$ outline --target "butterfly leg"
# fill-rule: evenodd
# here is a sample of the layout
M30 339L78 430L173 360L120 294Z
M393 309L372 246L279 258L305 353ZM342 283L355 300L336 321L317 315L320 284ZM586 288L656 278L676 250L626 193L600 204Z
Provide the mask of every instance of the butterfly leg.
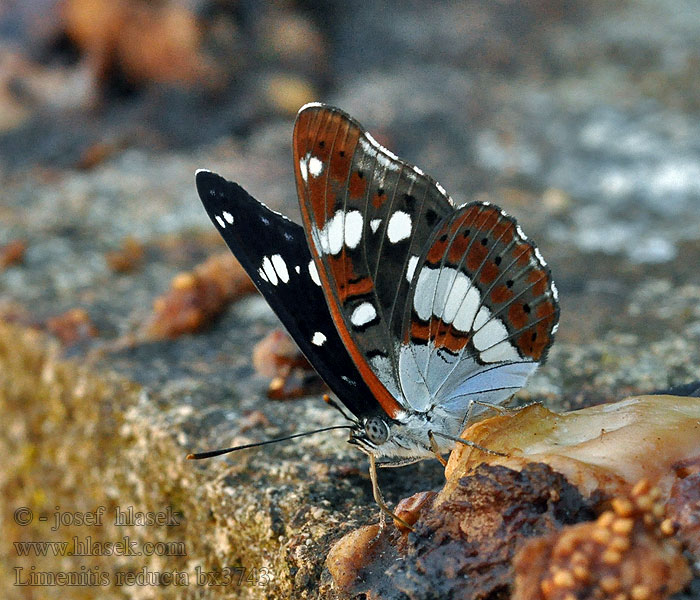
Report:
M474 442L460 437L453 436L439 432L434 432L433 435L454 441L455 442L460 443L479 450L485 453L492 455L504 457L510 456L506 453L505 453L489 449Z
M375 458L373 454L369 454L370 467L369 472L372 485L374 499L381 511L380 527L383 528L384 519L384 515L388 516L398 522L403 526L413 531L413 528L407 523L390 510L384 501L378 483L378 478Z
M461 429L464 429L469 422L471 421L472 417L473 409L475 402L474 400L470 400L469 403L464 419L462 421L461 425Z
M473 412L475 404L489 409L492 409L500 414L512 414L520 410L521 407L514 407L512 408L504 407L500 405L473 399L469 401L469 405L465 416L462 422L462 429L464 429L467 424L471 422Z
M432 431L428 431L428 435L430 442L431 450L443 466L444 468L447 464L447 462L441 454L437 443L434 435Z
M473 400L472 403L477 404L486 408L492 409L500 414L513 414L519 411L523 407L507 407L497 404L486 402L479 400Z

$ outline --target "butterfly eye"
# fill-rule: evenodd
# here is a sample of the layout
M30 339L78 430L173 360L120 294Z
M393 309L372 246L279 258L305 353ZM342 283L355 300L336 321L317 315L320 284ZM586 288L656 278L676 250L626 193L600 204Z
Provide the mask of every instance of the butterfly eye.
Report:
M365 421L365 431L369 440L375 444L382 444L387 441L389 434L389 430L384 420L378 417L371 417Z

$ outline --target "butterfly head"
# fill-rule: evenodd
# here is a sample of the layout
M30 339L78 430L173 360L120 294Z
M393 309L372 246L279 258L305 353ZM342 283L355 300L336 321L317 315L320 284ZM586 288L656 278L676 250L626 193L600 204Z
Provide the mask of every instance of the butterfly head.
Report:
M378 458L380 463L397 465L411 462L433 456L430 439L428 433L433 425L439 431L449 431L458 434L459 428L456 423L448 424L441 419L437 419L435 414L429 415L425 413L405 413L395 420L385 416L374 415L355 422L355 426L351 431L349 443L356 446L365 453L373 455ZM451 441L446 446L438 445L441 452L448 451L451 447Z
M391 435L390 424L383 417L373 416L357 422L356 426L350 433L349 443L356 446L365 453L380 457L386 453L382 450L389 442Z
M363 451L367 453L377 455L381 447L388 442L391 434L389 423L383 418L379 416L372 416L358 422L356 428L351 431L349 443L357 446Z

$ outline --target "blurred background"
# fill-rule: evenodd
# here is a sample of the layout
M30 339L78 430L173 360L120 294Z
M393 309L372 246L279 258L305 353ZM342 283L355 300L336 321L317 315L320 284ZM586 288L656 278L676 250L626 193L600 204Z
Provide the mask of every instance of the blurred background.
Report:
M578 407L638 393L690 385L700 377L700 15L696 0L464 0L448 2L269 0L0 0L0 409L11 425L0 432L0 450L10 459L2 488L7 502L78 507L118 501L158 507L178 491L186 504L212 491L189 487L192 468L172 460L188 451L255 440L337 422L338 417L317 398L286 403L260 403L267 386L251 365L251 346L269 334L277 322L250 287L206 217L194 189L194 170L205 167L240 183L262 202L295 218L298 214L291 159L291 136L295 112L308 101L331 102L353 115L385 146L439 180L458 204L474 199L494 201L516 217L547 259L561 294L561 326L549 360L518 399L544 401L558 408ZM366 518L374 510L362 460L338 435L274 449L274 466L264 452L251 457L255 477L267 484L287 468L285 484L329 501L323 510ZM60 387L43 354L44 337L21 337L40 330L58 343L51 356L75 358L99 373L116 372L144 392L129 410L118 404L130 395L107 395L102 404L86 392L85 374L63 373ZM437 470L423 464L411 476L386 474L385 492L392 502L415 490L416 472L426 488L440 480ZM276 341L258 352L256 368L267 379L276 373L279 348ZM240 502L261 503L259 489L237 481ZM299 456L326 475L310 482L298 468ZM200 553L212 560L233 551L210 542ZM319 576L315 568L297 565L315 583ZM239 549L256 550L231 534ZM4 540L28 532L8 529ZM309 548L324 556L325 542Z
M679 284L698 284L700 221L700 138L699 111L700 15L693 1L592 1L560 0L428 2L347 2L215 0L4 0L0 8L0 239L7 265L24 263L0 274L1 311L25 322L43 321L82 302L73 292L89 290L89 316L103 336L114 338L135 327L134 311L149 310L158 277L172 275L172 266L163 265L162 236L194 229L210 231L191 184L194 169L205 166L241 183L263 201L296 215L290 143L294 114L307 101L333 102L356 117L384 144L438 179L458 202L487 197L513 213L540 244L564 296L560 340L592 340L628 318L645 340L663 337L665 329L690 325L624 308L634 292L630 280L656 281L645 293L672 299ZM110 250L142 254L150 241L149 272L126 301L111 307L116 289L130 288L129 280L111 277ZM700 336L700 317L694 311L690 335ZM200 260L208 248L189 257Z

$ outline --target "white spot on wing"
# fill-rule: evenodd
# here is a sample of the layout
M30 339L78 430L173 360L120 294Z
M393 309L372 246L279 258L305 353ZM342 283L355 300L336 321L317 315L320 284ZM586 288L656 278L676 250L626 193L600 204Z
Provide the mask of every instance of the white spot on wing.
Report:
M392 171L398 171L400 168L400 164L396 162L397 158L385 149L383 154L382 152L377 153L376 158L378 163L387 170ZM385 155L384 153L389 155L390 156Z
M386 154L390 158L397 161L400 159L397 156L377 142L368 132L365 132L365 136L372 146Z
M372 155L376 154L376 150L377 149L373 148L372 144L368 142L368 140L364 138L360 138L359 142L364 152L365 152Z
M383 382L389 375L391 367L391 363L387 357L379 355L375 355L368 359L375 372Z
M263 268L262 267L258 269L258 273L261 278L262 279L267 282L269 282L268 278L267 277Z
M374 219L370 221L370 227L373 233L377 233L376 232L380 225L382 220L380 219Z
M323 108L324 104L320 102L310 102L304 105L299 109L298 114L300 114L306 110L308 109L315 108Z
M464 274L460 272L455 277L451 288L446 299L444 309L442 315L442 320L446 323L452 323L454 320L460 307L467 296L472 285L471 280Z
M267 280L272 284L276 286L278 283L278 277L270 258L266 256L262 262L262 268L267 276Z
M515 348L513 346L508 340L504 340L490 348L480 353L481 360L485 362L503 362L501 361L513 362L522 361L522 359Z
M322 346L325 342L327 340L326 336L322 333L318 331L316 332L315 332L311 340L314 345L318 346Z
M434 296L433 305L433 314L439 318L443 318L443 313L447 300L447 295L449 294L457 274L457 270L448 267L440 269L437 285Z
M409 283L411 282L417 265L418 260L418 256L412 255L408 262L406 273L406 278Z
M488 322L475 332L472 338L475 347L480 350L487 350L508 338L508 332L503 322L497 318L491 318Z
M473 327L474 331L481 329L484 325L490 319L491 315L490 310L485 306L481 306L474 320Z
M328 239L328 234L325 228L319 230L316 226L312 226L311 232L313 241L319 254L328 254L330 249Z
M285 262L283 258L279 254L271 255L271 261L274 268L279 278L283 283L287 283L289 280L289 275L287 267Z
M222 229L226 227L226 225L223 219L218 215L215 216L216 220Z
M412 223L410 215L403 211L397 211L392 214L387 227L387 235L391 243L396 243L410 237L412 229Z
M481 302L481 294L475 286L471 286L466 293L456 314L453 319L453 326L460 331L467 332L471 331L473 323Z
M308 168L309 174L313 177L318 177L322 173L324 164L316 157L311 157L308 162Z
M370 302L364 302L356 307L353 312L350 319L352 324L357 327L360 327L369 323L375 319L377 315L375 307Z
M537 259L541 265L546 266L546 264L547 264L542 255L537 247L534 247L534 253Z
M551 292L552 290L552 295L555 301L558 301L559 297L558 289L554 283L555 282L550 282Z
M342 248L344 240L344 219L345 215L344 211L340 210L324 225L324 230L327 234L329 253L333 255L338 254Z
M423 267L419 273L414 294L413 305L418 317L425 322L433 315L440 318L447 324L452 323L456 329L466 332L477 329L487 322L491 315L487 308L481 305L481 294L466 275L452 268L433 269L428 267ZM500 340L493 340L494 344Z
M312 259L308 265L309 274L314 283L320 287L322 285L317 268L315 263Z
M414 295L414 308L419 318L424 321L428 320L432 313L432 303L439 273L440 270L423 267L419 273Z
M363 220L361 213L358 211L350 211L345 216L344 231L345 243L348 248L353 249L358 246L362 238Z
M232 214L224 210L222 214L226 222L230 223L228 224L233 224L234 220L234 218Z
M300 274L300 270L301 268L298 264L296 267L295 265L295 270L297 274Z

